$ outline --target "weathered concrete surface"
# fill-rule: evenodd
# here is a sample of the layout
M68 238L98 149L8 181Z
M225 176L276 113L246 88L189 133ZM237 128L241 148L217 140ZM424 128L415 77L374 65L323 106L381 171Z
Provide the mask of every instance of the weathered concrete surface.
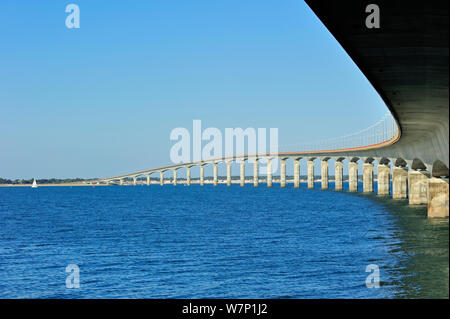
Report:
M215 163L213 165L213 185L216 186L218 185L218 165L219 164Z
M307 177L308 189L310 189L314 188L314 161L310 160L308 160L307 165Z
M286 186L286 159L282 159L284 158L280 159L280 187L283 188Z
M245 186L245 161L241 161L240 164L240 185L241 187Z
M204 186L204 165L200 165L200 186Z
M408 196L408 191L407 193L408 185L408 169L405 167L393 167L392 176L392 198L395 199L406 199Z
M186 185L189 186L191 185L191 167L186 167Z
M270 158L268 159L267 160L267 176L266 174L267 182L267 187L272 187L272 159Z
M340 161L335 160L335 190L342 190L343 186L343 163Z
M373 179L374 165L370 163L364 163L363 166L363 192L368 193L373 192Z
M428 218L443 217L449 217L449 178L429 178L428 181Z
M258 172L259 174L258 160L255 160L253 164L253 173L254 177L253 184L254 182L254 187L258 187L259 181L259 176Z
M356 192L358 189L358 163L353 162L349 162L349 191L352 192Z
M324 189L328 189L328 178L329 180L328 171L328 161L322 160L321 163L321 188Z
M231 168L232 162L228 162L226 163L227 167L227 186L231 186Z
M300 184L300 160L298 159L294 159L294 188L299 188Z
M390 195L390 169L389 165L379 164L377 168L377 195Z
M430 177L430 173L426 171L422 171L410 170L408 178L408 190L409 190L408 194L409 204L412 205L426 205L428 202L428 180Z
M176 186L177 184L177 169L174 169L173 172L173 185Z

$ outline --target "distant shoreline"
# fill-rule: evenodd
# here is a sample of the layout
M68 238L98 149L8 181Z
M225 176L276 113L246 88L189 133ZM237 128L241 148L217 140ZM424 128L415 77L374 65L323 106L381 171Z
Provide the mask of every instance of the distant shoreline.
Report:
M151 184L147 185L145 181L138 181L136 185L131 182L127 182L122 185L115 184L93 183L60 183L38 184L37 187L70 187L74 186L76 187L83 186L81 187L112 186L149 186L160 185L160 182L152 180ZM30 187L31 189L31 184L0 184L0 187ZM173 185L172 180L165 180L163 185ZM186 180L178 180L177 183L178 185L186 184ZM230 182L233 184L240 184L240 180L234 179ZM253 179L246 179L245 182L247 184L253 184ZM197 180L191 180L191 184L200 184L200 182L197 178ZM204 180L204 184L213 184L213 180ZM226 180L222 180L218 179L218 184L226 184ZM259 181L260 184L265 184L266 180L261 178ZM272 183L280 183L279 179L273 179ZM295 181L291 180L286 180L286 184L291 184ZM307 180L301 179L299 183L307 183ZM314 182L321 182L321 179L315 179ZM329 182L334 182L334 179L329 179ZM378 182L376 178L374 178L374 182ZM349 181L347 180L343 180L344 183Z
M54 183L56 184L40 184L36 185L39 187L43 187L60 186L58 187L67 186L92 186L92 184L79 183L63 184L58 184ZM30 189L32 185L30 184L0 184L0 187L30 187ZM95 184L95 186L109 186L111 185L101 184Z

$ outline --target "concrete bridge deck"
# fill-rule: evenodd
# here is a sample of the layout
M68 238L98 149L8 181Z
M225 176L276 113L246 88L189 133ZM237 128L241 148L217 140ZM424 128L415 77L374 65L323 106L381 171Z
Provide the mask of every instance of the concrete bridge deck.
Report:
M448 57L449 53L448 40L448 1L397 1L387 0L375 1L380 10L380 28L366 28L365 21L368 15L365 8L372 1L350 0L343 1L335 0L307 0L305 1L342 46L379 94L395 118L401 132L401 137L398 142L388 147L384 147L367 154L371 156L400 157L411 161L417 158L429 167L439 165L434 170L443 169L442 175L448 175L449 157L449 128Z
M282 187L286 184L286 159L294 160L294 184L298 188L300 172L300 158L308 159L308 185L313 188L315 158L321 161L322 188L328 188L328 159L335 158L336 190L342 189L342 168L344 159L348 159L350 191L357 191L358 163L361 159L364 163L363 176L365 192L373 192L373 164L378 163L378 195L390 195L396 199L408 199L409 205L427 204L429 217L448 216L449 208L448 194L449 158L448 47L448 1L404 1L382 0L376 1L380 11L380 28L368 28L365 22L368 15L365 8L371 1L349 0L306 0L306 2L346 51L382 98L395 119L398 128L394 137L379 143L350 148L303 152L282 152L274 154L264 154L246 155L171 165L98 180L94 182L101 183L132 177L135 181L138 176L146 174L149 185L151 173L159 172L162 186L164 182L164 171L174 170L174 184L176 184L176 171L183 166L187 171L187 183L190 184L190 167L200 165L200 185L204 183L204 165L210 164L214 166L213 184L217 185L217 165L221 162L227 163L227 182L231 185L230 162L241 161L240 172L241 185L245 184L244 160L252 160L254 164L254 185L258 186L258 160L268 158L267 185L272 186L271 159L275 157L280 160L280 183ZM392 191L389 181L392 174Z

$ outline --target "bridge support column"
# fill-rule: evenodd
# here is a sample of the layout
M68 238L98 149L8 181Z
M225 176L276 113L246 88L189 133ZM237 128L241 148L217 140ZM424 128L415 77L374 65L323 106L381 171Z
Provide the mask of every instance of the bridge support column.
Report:
M227 186L231 186L231 168L232 162L230 161L226 163L227 165Z
M281 160L280 158L280 187L283 188L286 186L286 159L282 158Z
M354 192L358 191L358 163L356 162L349 162L349 190L350 192Z
M308 160L307 163L307 175L308 189L313 189L314 187L314 160Z
M163 186L164 184L164 172L162 171L160 171L160 185Z
M404 167L395 167L393 168L392 177L392 198L395 199L406 199L408 195L407 192L408 187L407 183L408 175L408 168Z
M213 165L213 185L216 186L218 185L218 165L219 164L215 163Z
M343 162L338 160L336 160L335 163L335 190L342 190L343 184Z
M146 177L146 185L149 186L150 184L150 174L147 174Z
M299 188L300 186L300 159L294 159L294 188Z
M177 184L177 169L173 169L173 185L176 186Z
M266 179L267 187L272 187L272 159L268 158L270 159L267 159L267 168Z
M424 171L410 170L408 177L408 188L409 190L408 195L409 201L409 205L426 205L428 202L428 180L431 176L428 171Z
M133 176L133 185L136 186L137 182L137 177L135 176Z
M374 169L374 165L371 163L364 163L363 166L363 192L366 193L372 193L373 191L373 181Z
M258 163L258 159L255 159L254 163L253 164L253 173L254 177L252 178L254 178L253 183L254 183L254 187L258 187L259 181L258 168L259 170Z
M328 161L324 160L322 160L321 163L321 188L324 189L328 189Z
M433 177L433 178L428 179L428 218L443 217L449 217L449 178L437 178Z
M379 164L377 168L377 195L389 195L390 193L390 169L389 165Z
M200 165L200 186L204 186L204 165Z
M124 184L124 180L122 179L120 179L119 182L120 185L123 185Z
M245 186L245 162L243 159L240 163L240 185L241 187Z
M186 185L189 186L191 185L191 167L186 167Z

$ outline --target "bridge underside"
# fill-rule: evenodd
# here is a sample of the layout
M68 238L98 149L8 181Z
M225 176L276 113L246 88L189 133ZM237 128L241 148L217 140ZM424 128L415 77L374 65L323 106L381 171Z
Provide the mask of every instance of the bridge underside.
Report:
M380 28L366 28L365 20L370 13L366 13L366 6L374 2L357 0L305 0L310 7L342 46L378 92L396 119L401 131L401 137L398 142L390 146L370 151L364 151L364 156L395 158L399 157L412 161L418 158L429 167L434 166L435 175L448 175L449 157L449 136L448 47L448 1L403 1L381 0L375 2L380 9ZM361 156L361 152L354 153Z

